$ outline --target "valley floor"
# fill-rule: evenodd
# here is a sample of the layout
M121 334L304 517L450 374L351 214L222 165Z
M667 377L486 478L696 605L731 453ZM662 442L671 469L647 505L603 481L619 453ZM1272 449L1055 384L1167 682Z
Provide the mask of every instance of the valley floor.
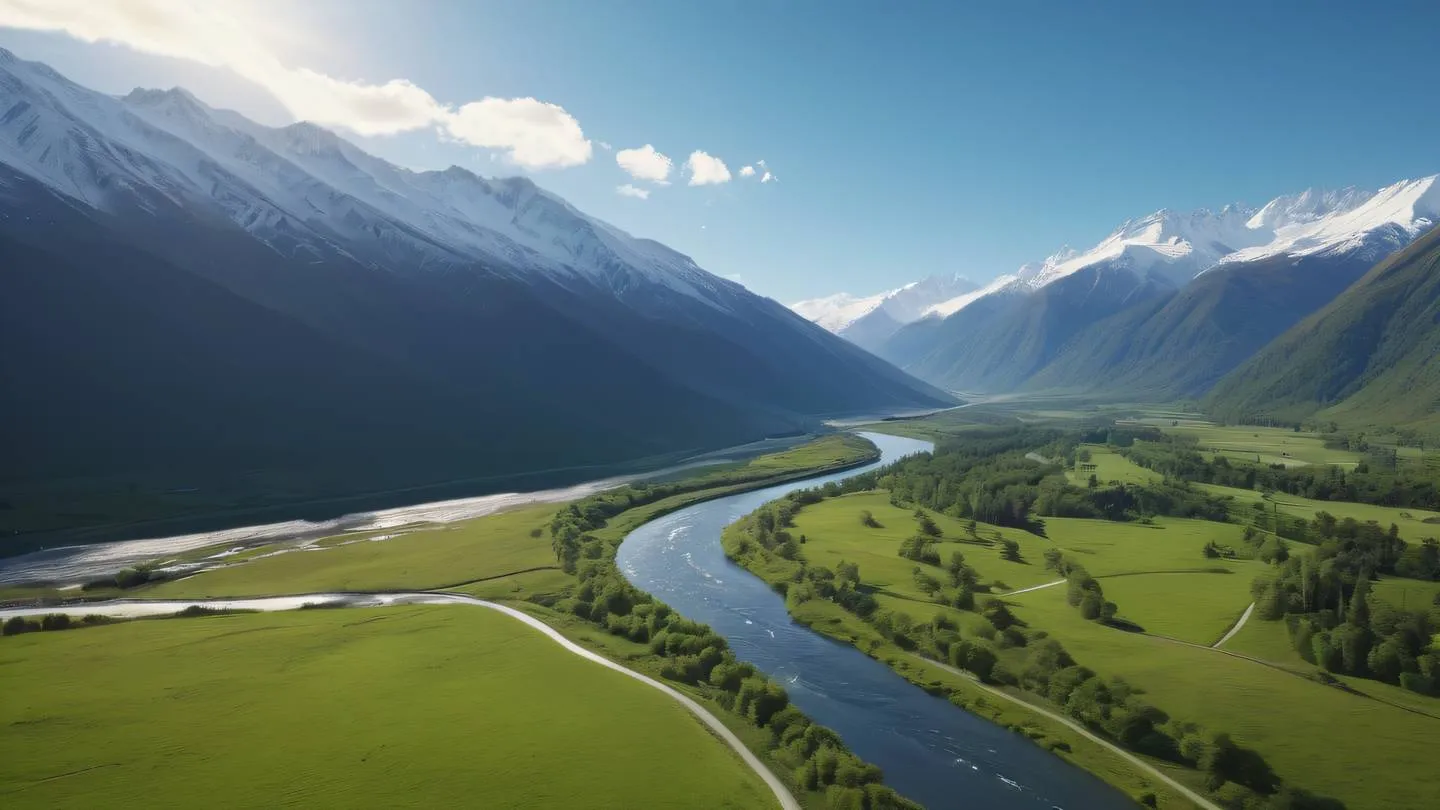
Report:
M1207 542L1238 544L1240 525L1158 517L1151 525L1078 519L1045 518L1043 537L1016 529L977 524L972 534L964 521L928 512L943 533L937 548L943 561L958 550L1028 631L1043 630L1083 665L1106 677L1121 677L1171 718L1197 721L1260 753L1286 783L1339 799L1351 810L1433 806L1440 801L1440 785L1417 776L1428 772L1434 741L1440 734L1440 701L1372 680L1343 679L1349 691L1322 684L1291 648L1282 622L1250 620L1219 649L1212 648L1243 616L1251 602L1250 583L1267 566L1255 560L1205 559L1198 551ZM916 625L942 621L973 637L994 637L994 628L978 613L938 604L917 584L916 563L897 554L903 541L917 532L912 509L893 506L884 490L837 496L803 507L793 518L792 534L803 537L803 563L837 570L842 562L857 564L861 580L882 609L907 614ZM920 683L955 691L951 699L1021 727L1045 745L1054 745L1065 737L1013 710L1000 708L940 666L899 648L858 617L823 599L791 604L792 615L823 633L860 647ZM1082 618L1041 558L1052 547L1083 561L1132 633ZM1070 757L1135 794L1157 792L1160 806L1186 806L1179 796L1165 797L1163 787L1079 748ZM792 579L796 565L772 556L753 556L739 560L774 583ZM1027 666L1027 648L1000 643L1000 666L1017 675ZM1153 760L1149 761L1195 790L1203 786L1198 773ZM1019 560L1002 559L999 539L1018 543ZM1062 712L1029 692L1013 692L1019 700ZM943 580L943 569L920 566ZM868 513L876 525L861 522Z

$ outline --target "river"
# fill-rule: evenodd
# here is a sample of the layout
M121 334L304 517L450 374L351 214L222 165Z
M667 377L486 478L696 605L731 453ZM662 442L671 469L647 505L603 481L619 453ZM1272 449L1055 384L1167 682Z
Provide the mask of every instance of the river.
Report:
M761 580L725 557L720 540L722 529L765 503L794 490L842 480L931 447L928 442L879 434L861 433L882 450L882 460L865 467L703 502L659 518L629 533L618 550L617 563L633 585L657 596L688 618L708 624L728 639L736 654L785 686L794 704L819 723L834 729L859 756L884 768L887 785L930 808L1106 810L1135 807L1127 797L1094 776L1039 748L1026 738L981 719L923 691L856 648L833 641L790 619L783 599Z
M837 731L859 756L884 768L887 785L930 808L1105 810L1134 807L1129 799L1094 776L1050 754L1023 737L981 719L927 693L853 647L830 640L789 619L783 599L762 581L724 557L720 534L726 526L765 503L795 489L842 480L931 447L928 442L873 433L861 433L881 449L882 460L863 467L700 503L654 520L628 534L618 551L617 564L634 585L661 598L684 616L710 625L728 639L736 654L787 687L793 703L818 722ZM217 538L214 534L101 545L8 559L0 570L17 579L40 571L72 575L109 569L128 561L224 541L310 534L340 527L274 525L235 530L231 537ZM272 610L297 608L306 603L358 606L474 601L434 594L397 593L389 594L317 594L257 599L164 602L133 600L0 610L0 618L56 612L136 617L172 613L194 603L219 608ZM577 497L616 484L613 479L561 490L427 504L363 516L344 528L375 528L428 519L442 522L483 514L505 505Z

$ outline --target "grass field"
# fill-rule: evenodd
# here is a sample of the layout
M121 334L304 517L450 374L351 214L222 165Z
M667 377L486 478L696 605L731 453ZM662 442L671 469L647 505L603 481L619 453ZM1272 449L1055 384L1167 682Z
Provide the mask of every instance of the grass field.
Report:
M1199 550L1208 539L1233 546L1241 541L1239 525L1159 518L1153 526L1074 519L1045 519L1046 538L980 524L977 534L986 539L997 532L1020 543L1025 563L1004 562L996 549L963 541L965 522L935 514L946 539L939 547L942 559L960 549L985 581L1000 580L1014 590L1055 580L1055 573L1043 569L1042 552L1052 544L1083 563L1119 607L1119 615L1143 627L1146 633L1126 632L1085 620L1067 603L1063 585L1006 597L1019 619L1058 638L1079 662L1106 676L1119 676L1146 691L1146 699L1176 717L1232 734L1241 745L1257 749L1283 778L1314 791L1342 799L1350 809L1435 806L1440 800L1440 785L1415 778L1426 771L1430 747L1440 736L1440 721L1304 678L1312 669L1290 651L1283 624L1252 619L1225 649L1286 665L1288 671L1160 637L1208 646L1218 640L1250 603L1250 582L1267 566L1254 560L1205 560ZM807 537L803 552L808 562L833 568L841 558L858 563L864 583L878 589L881 607L906 612L920 622L942 612L965 631L983 620L977 615L932 603L915 585L911 572L915 564L896 555L900 542L917 531L911 511L890 506L885 492L851 494L805 507L796 517L794 531ZM885 658L886 646L866 624L827 603L806 602L797 607L796 617ZM1379 698L1440 713L1440 702L1370 681L1355 681L1353 687ZM1018 668L1024 650L1002 650L1002 658ZM871 512L883 528L866 528L859 518L863 509ZM1332 744L1341 727L1347 740L1364 744Z
M1438 513L1417 509L1406 509L1340 501L1319 501L1276 492L1269 500L1257 491L1207 484L1194 484L1194 486L1213 494L1232 497L1240 510L1232 510L1232 513L1244 514L1243 510L1247 505L1262 504L1267 510L1277 508L1282 513L1306 519L1313 519L1317 512L1324 511L1341 518L1349 517L1361 522L1374 521L1387 528L1393 523L1398 527L1400 536L1409 542L1417 542L1427 537L1440 537L1440 525L1424 522L1430 518L1440 517Z
M312 551L295 551L214 570L145 590L143 596L150 598L229 596L300 593L341 590L429 589L500 576L532 568L555 565L555 558L544 530L556 508L554 504L542 504L504 512L477 520L409 532L384 541L363 541Z
M1319 433L1297 432L1288 429L1251 426L1230 426L1195 424L1183 424L1176 426L1162 424L1163 430L1168 433L1196 438L1201 448L1235 459L1254 461L1258 454L1262 463L1295 466L1305 464L1327 464L1352 467L1361 460L1361 454L1349 450L1325 448L1323 438Z
M1257 749L1283 779L1341 800L1352 810L1433 807L1440 801L1440 782L1416 777L1433 771L1433 742L1440 737L1440 720L1422 716L1218 651L1187 646L1145 635L1125 632L1084 620L1066 603L1063 588L1035 591L1013 599L1012 609L1023 620L1059 639L1078 661L1107 676L1120 676L1146 692L1146 699L1173 716L1198 721L1208 728L1230 732L1239 744ZM1226 646L1240 652L1256 648L1238 636ZM1111 581L1101 580L1109 595Z
M931 513L944 534L938 550L943 561L959 550L987 583L1004 583L995 592L1024 589L1056 580L1058 575L1042 566L1045 549L1059 547L1101 580L1108 599L1119 604L1121 615L1145 627L1147 631L1198 643L1212 644L1231 626L1250 602L1249 585L1265 564L1248 560L1209 560L1200 553L1207 540L1231 546L1240 543L1240 526L1203 521L1160 518L1152 525L1063 518L1045 519L1045 538L1024 531L979 524L977 533L982 540L999 536L1019 542L1022 562L1002 560L998 548L967 541L966 521ZM842 560L858 563L865 581L880 590L883 605L929 618L937 607L915 585L912 571L916 564L897 555L901 542L917 532L912 511L891 506L884 492L863 492L827 500L803 509L795 518L795 533L807 536L804 551L807 561L833 569ZM859 517L868 510L881 527L866 528ZM1020 603L1039 596L1042 590L1014 597ZM887 595L912 604L887 603ZM968 621L967 614L957 612L959 621Z
M1069 471L1068 476L1071 482L1080 486L1086 485L1091 474L1094 474L1099 482L1104 483L1115 481L1126 483L1146 483L1161 480L1162 476L1158 473L1134 464L1113 450L1101 445L1082 445L1082 449L1090 451L1091 463L1096 466L1095 472L1073 470Z
M578 658L512 618L483 609L445 606L299 612L132 622L105 627L7 638L0 648L8 695L0 705L0 779L7 807L194 806L360 806L691 807L699 795L707 806L742 808L769 806L774 800L758 777L674 701L624 676Z
M1317 512L1326 511L1340 518L1350 517L1362 522L1374 520L1387 528L1392 522L1398 526L1401 537L1413 543L1427 537L1440 537L1440 513L1419 509L1406 509L1340 501L1320 501L1279 493L1268 499L1259 491L1208 484L1191 485L1212 494L1234 498L1236 509L1232 512L1245 517L1244 510L1254 504L1262 504L1268 509L1277 507L1281 513L1312 520ZM1088 446L1092 452L1092 463L1099 465L1101 472L1096 473L1101 481L1116 480L1135 483L1159 479L1158 474L1137 465L1115 452L1096 446ZM1070 472L1071 482L1082 483L1089 475ZM1435 519L1435 523L1426 523L1426 519ZM1293 434L1275 429L1276 433Z

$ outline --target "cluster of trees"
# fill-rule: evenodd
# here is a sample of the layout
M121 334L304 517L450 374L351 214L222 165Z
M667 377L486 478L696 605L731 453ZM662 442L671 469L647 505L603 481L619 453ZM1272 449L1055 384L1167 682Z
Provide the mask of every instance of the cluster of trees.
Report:
M1256 579L1253 588L1259 618L1273 620L1287 618L1295 648L1302 657L1329 672L1376 678L1425 694L1440 694L1440 652L1434 648L1433 638L1440 620L1440 597L1430 610L1402 610L1371 595L1371 581L1377 573L1394 573L1413 558L1395 532L1381 530L1378 524L1336 520L1333 516L1320 512L1309 528L1313 535L1322 538L1312 555L1278 559L1274 572Z
M1028 428L1007 428L975 432L943 442L934 453L908 457L855 483L868 489L887 489L895 505L922 506L948 515L1043 533L1043 525L1036 517L1071 517L1128 521L1161 515L1224 521L1229 519L1228 501L1176 481L1134 484L1092 482L1084 488L1070 484L1062 467L1086 452L1078 447L1079 442L1097 437L1115 441L1130 441L1149 434L1149 429L1063 432ZM1036 463L1037 457L1054 463Z
M1043 553L1046 568L1055 571L1066 580L1068 604L1079 609L1083 619L1108 623L1114 620L1118 609L1114 602L1106 601L1100 583L1079 563L1067 557L1058 549L1050 548Z
M917 621L906 612L881 608L863 583L857 564L842 560L833 571L799 557L780 563L783 535L801 502L813 504L816 493L795 493L763 507L727 529L727 552L753 570L764 570L792 608L812 599L829 600L861 619L891 643L969 671L985 682L1018 686L1045 697L1091 729L1132 750L1202 770L1210 786L1236 807L1287 808L1291 810L1332 810L1342 805L1283 785L1257 752L1239 747L1225 734L1210 732L1195 724L1176 721L1142 699L1141 692L1117 677L1107 680L1076 663L1060 644L1040 630L1025 628L1002 599L984 596L987 589L961 551L953 551L942 566L935 548L940 528L927 532L921 511L915 515L920 531L902 545L901 554L918 562L911 572L917 588L938 603L977 613L986 621L963 631L941 611L928 622ZM1067 578L1071 601L1088 619L1113 620L1115 604L1105 601L1100 585L1080 566L1053 549L1046 552L1046 565Z
M106 617L94 614L87 615L77 623L68 614L48 614L37 620L29 619L19 616L15 616L7 620L0 628L0 635L9 636L30 632L65 630L75 627L108 623L111 620Z
M1394 507L1440 510L1440 471L1421 464L1401 464L1393 451L1369 452L1362 462L1350 470L1330 465L1308 465L1292 467L1233 461L1224 456L1209 458L1200 452L1195 438L1165 435L1130 447L1123 452L1131 461L1169 477L1187 481L1266 491L1275 491L1316 500L1359 502Z
M614 564L614 547L594 533L622 511L682 492L669 485L659 488L628 487L588 498L559 511L549 528L557 560L579 580L570 595L551 604L616 634L649 645L650 652L661 659L661 676L704 689L730 712L769 732L770 758L790 770L795 783L805 790L823 793L823 807L881 810L919 810L882 783L881 770L853 755L833 731L813 723L790 703L786 691L749 665L736 659L726 640L707 626L682 618L662 602L629 584ZM748 518L770 548L783 548L794 541L785 530L797 501L786 500ZM673 490L656 496L656 490Z

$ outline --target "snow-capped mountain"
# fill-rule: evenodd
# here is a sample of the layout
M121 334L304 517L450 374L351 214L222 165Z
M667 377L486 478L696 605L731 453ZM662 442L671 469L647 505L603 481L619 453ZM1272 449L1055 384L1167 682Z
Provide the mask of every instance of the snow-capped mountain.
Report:
M118 99L79 86L49 68L0 50L0 269L7 277L0 308L7 378L30 381L0 391L1 439L18 470L60 478L158 469L187 480L226 468L271 469L323 464L341 491L610 463L812 429L822 417L946 405L951 398L738 284L713 276L682 254L588 216L526 178L485 179L460 168L419 172L397 167L310 123L273 128L209 107L184 90L138 90Z
M1440 174L1416 180L1402 181L1373 193L1348 189L1341 192L1323 192L1307 191L1293 198L1283 197L1271 202L1250 220L1248 227L1271 235L1269 242L1225 255L1217 264L1251 262L1282 255L1294 257L1367 250L1371 261L1376 261L1412 241L1440 221Z
M932 276L875 295L859 297L844 293L802 301L789 305L792 310L832 332L839 334L858 321L879 310L883 310L888 317L901 324L912 322L925 315L928 310L938 302L977 289L975 283L960 275Z
M1109 338L1083 333L1127 309L1166 305L1164 319L1178 319L1166 328L1152 322L1146 329L1167 339L1196 334L1196 306L1210 312L1218 289L1230 297L1247 288L1252 299L1269 301L1272 321L1262 330L1231 326L1222 339L1228 348L1212 369L1197 361L1188 365L1193 374L1175 390L1188 395L1229 368L1238 353L1259 348L1250 344L1326 302L1372 264L1414 240L1440 220L1440 190L1434 177L1398 183L1375 193L1351 188L1334 191L1311 190L1277 198L1256 211L1237 205L1185 214L1165 210L1125 223L1088 251L1064 250L995 279L981 288L932 305L924 315L872 351L923 378L962 390L1003 390L1025 383L1052 362L1068 344L1106 343L1106 357L1130 357L1136 384L1152 380L1158 361L1133 359L1146 353L1145 346L1119 346L1114 323ZM1107 378L1094 356L1082 363L1074 359L1039 377L1074 387ZM1156 353L1173 366L1180 361L1179 348ZM1132 326L1148 318L1132 315ZM1309 277L1294 274L1302 266ZM1285 291L1292 284L1305 289Z

